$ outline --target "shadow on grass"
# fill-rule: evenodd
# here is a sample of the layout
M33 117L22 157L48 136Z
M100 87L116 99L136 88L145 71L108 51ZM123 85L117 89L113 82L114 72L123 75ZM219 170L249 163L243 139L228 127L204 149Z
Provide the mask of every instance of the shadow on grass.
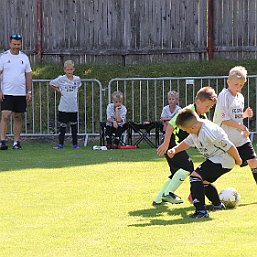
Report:
M194 207L187 207L176 209L171 209L170 210L169 205L162 205L157 207L153 207L149 209L138 210L129 212L130 217L131 216L147 218L152 218L149 222L145 223L141 223L131 224L127 226L137 227L158 226L165 226L170 225L185 224L195 222L204 222L212 220L210 219L212 218L194 219L190 218L189 215L190 214L194 212ZM160 217L164 216L164 214L168 215L172 218L169 220L159 219L155 219L156 217Z
M257 203L257 202L253 202L251 203L239 204L238 207L243 207L251 205L256 205Z
M72 149L70 144L65 145L64 149L57 149L59 150L52 149L56 142L50 143L43 143L33 142L31 143L25 142L22 144L23 150L13 150L9 143L9 149L6 151L0 151L1 164L0 167L0 172L9 171L14 171L24 169L30 169L37 168L48 169L79 166L92 165L96 165L108 163L129 162L133 163L135 162L164 161L164 157L159 157L156 152L156 149L152 148L146 148L117 150L97 151L92 150L92 145L78 149Z
M138 149L125 149L102 151L96 151L92 150L92 145L78 149L72 149L70 144L67 143L63 149L57 149L59 150L52 149L56 142L50 143L24 142L22 150L12 150L9 143L8 151L0 151L1 164L0 167L0 172L9 171L14 171L24 169L31 169L36 168L49 169L66 167L70 167L90 165L96 165L108 163L129 162L133 163L136 162L157 162L161 161L166 162L164 157L159 157L156 152L156 149L148 147L144 145ZM190 149L189 154L194 156L194 161L198 162L202 158L195 149Z

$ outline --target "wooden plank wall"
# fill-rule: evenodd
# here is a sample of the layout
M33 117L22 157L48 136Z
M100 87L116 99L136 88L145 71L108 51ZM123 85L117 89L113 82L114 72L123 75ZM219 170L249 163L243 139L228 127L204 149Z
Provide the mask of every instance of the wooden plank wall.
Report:
M208 0L69 0L41 0L43 58L43 62L62 62L66 59L71 57L78 63L121 63L156 62L176 60L201 60L206 58L208 19ZM214 0L214 35L215 57L228 58L256 58L256 26L257 20L256 16L257 0ZM8 49L8 36L14 32L19 32L24 36L23 49L32 56L31 60L36 61L33 54L37 51L37 0L0 0L4 8L0 8L0 23L2 28L0 32L0 50Z
M236 59L256 59L257 43L257 33L256 29L257 21L257 0L224 0L222 1L214 1L214 7L215 13L214 17L215 45L216 51L214 56L219 58Z

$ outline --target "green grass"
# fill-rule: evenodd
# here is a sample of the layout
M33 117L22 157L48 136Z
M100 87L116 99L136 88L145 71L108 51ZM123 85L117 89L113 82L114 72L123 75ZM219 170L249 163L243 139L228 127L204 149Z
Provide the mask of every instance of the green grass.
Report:
M173 77L196 76L222 76L227 75L232 66L241 65L245 66L248 71L248 74L256 74L257 60L244 60L240 61L230 60L215 60L208 62L207 61L201 62L182 62L164 63L148 64L128 65L124 66L111 64L107 65L76 65L76 74L82 78L95 78L101 81L104 88L112 78L121 77L119 78L136 77ZM33 68L33 79L52 79L63 73L63 69L62 64L44 64L42 65L35 65Z
M187 181L180 187L177 193L186 201L183 205L167 205L157 208L151 206L152 201L162 184L169 174L165 160L156 155L155 149L143 148L132 150L92 151L90 147L74 150L67 148L60 150L52 150L50 143L25 143L23 151L16 151L10 150L1 152L0 193L1 197L0 204L0 237L1 241L0 256L56 256L60 257L81 256L117 256L121 257L162 256L172 257L207 256L215 257L220 256L256 256L257 213L256 187L250 171L247 167L243 168L236 168L215 183L220 190L226 187L235 187L241 195L241 204L237 209L211 213L211 219L199 220L195 221L188 218L188 214L192 213L194 209L186 200L189 192L189 182ZM192 156L196 164L200 162L201 158L194 150Z

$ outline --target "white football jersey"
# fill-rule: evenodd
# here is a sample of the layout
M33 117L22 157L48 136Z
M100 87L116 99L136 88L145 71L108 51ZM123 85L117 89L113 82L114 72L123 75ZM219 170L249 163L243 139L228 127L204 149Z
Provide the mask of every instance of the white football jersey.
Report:
M7 50L0 55L0 71L2 71L2 91L4 95L23 96L27 95L26 94L26 80L25 73L28 73L32 71L31 68L29 60L27 56L27 55L20 51L18 55L15 55L11 54L10 50Z
M243 123L244 102L244 98L241 93L237 93L237 95L233 96L228 89L224 88L218 96L218 98L215 110L213 121L215 123L222 127L226 133L227 133L229 138L234 144L237 147L241 146L250 141L249 137L245 138L242 132L242 131L236 128L231 127L224 124L221 122L228 120L232 120L238 123L244 124Z
M111 103L107 105L106 113L107 119L112 118L114 120L116 120L115 112L114 103ZM125 123L126 122L126 118L127 110L125 106L123 105L121 105L121 108L119 110L119 114L122 120L121 125ZM108 125L112 125L112 123L108 122L105 123Z
M174 111L174 112L171 113L170 111L170 107L171 106L168 105L164 106L161 114L161 118L170 118L170 119L174 117L176 114L181 108L180 106L176 105L176 107Z
M233 144L229 139L227 135L222 128L212 122L208 120L200 119L203 123L198 134L191 134L183 141L187 144L193 147L196 147L203 156L208 159L214 163L219 164L224 168L232 169L235 164L234 158L229 154L227 152Z
M50 85L52 85L60 89L61 95L60 101L59 103L58 110L62 112L67 112L69 113L74 112L78 112L78 102L77 100L78 90L81 85L81 81L79 77L73 75L73 79L72 80L68 79L66 75L62 75L55 79L50 81Z

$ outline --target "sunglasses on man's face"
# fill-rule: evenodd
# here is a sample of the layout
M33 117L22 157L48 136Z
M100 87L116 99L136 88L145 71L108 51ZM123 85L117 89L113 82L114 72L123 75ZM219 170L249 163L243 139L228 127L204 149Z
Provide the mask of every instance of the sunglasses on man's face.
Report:
M22 36L19 34L13 34L10 36L10 40L14 39L15 40L22 40Z

